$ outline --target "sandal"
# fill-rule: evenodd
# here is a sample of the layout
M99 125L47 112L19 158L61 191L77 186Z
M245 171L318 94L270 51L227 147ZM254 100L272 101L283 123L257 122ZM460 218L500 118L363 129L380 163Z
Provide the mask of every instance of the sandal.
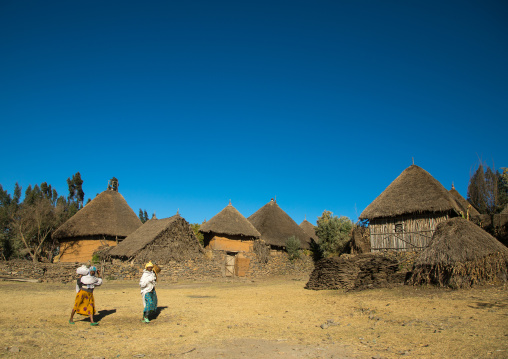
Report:
M94 326L96 326L100 323L96 322L93 322L89 325Z
M74 321L69 320L69 324L75 324Z

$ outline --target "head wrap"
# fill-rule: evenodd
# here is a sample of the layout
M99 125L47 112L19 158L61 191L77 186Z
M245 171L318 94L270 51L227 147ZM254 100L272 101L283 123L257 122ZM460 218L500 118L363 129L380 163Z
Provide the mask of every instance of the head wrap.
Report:
M147 263L146 262L145 268L152 267L154 267L153 263L150 261Z
M96 267L95 266L91 266L89 269L90 272L93 272L91 271L96 272Z

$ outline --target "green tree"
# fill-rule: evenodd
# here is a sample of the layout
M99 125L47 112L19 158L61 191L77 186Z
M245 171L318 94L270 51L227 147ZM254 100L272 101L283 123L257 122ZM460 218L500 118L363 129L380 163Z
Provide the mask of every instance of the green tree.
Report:
M318 217L316 231L318 239L317 247L319 252L316 257L318 258L327 257L340 254L344 252L350 239L350 234L353 227L353 222L348 217L342 216L341 217L333 216L333 213L325 210L322 215L323 216Z
M116 177L112 177L109 181L108 186L108 190L113 190L117 192L118 192L119 183L117 178Z
M468 200L481 214L494 214L500 209L499 187L498 183L499 177L499 173L495 171L488 166L480 162L477 169L470 178L467 194Z
M201 244L203 247L204 245L204 237L202 233L200 232L199 231L201 225L197 223L192 223L194 224L190 224L191 227L194 232L194 233L198 240Z
M289 237L286 242L286 251L288 254L288 258L291 260L297 259L301 257L301 243L299 239L293 235L293 236Z
M148 221L149 220L148 215L146 210L143 211L140 207L138 216L142 223L144 223Z

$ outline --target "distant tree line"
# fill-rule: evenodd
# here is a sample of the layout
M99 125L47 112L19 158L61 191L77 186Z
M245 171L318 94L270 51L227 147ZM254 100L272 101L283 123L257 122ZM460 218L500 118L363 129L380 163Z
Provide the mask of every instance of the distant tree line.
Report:
M55 230L83 207L84 195L82 188L83 181L79 172L67 179L69 193L67 197L59 196L56 190L46 182L33 186L29 185L25 190L23 200L21 200L22 189L17 182L12 195L0 185L0 258L4 259L17 258L27 258L35 262L44 259L51 261L57 250L58 244L52 238L52 234Z

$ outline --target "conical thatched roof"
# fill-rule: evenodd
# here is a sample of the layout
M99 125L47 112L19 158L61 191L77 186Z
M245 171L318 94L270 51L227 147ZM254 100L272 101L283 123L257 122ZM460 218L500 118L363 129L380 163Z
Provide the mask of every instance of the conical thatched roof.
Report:
M112 190L106 190L100 194L57 229L53 234L53 239L61 239L80 238L92 236L107 236L123 238L127 236L143 224L133 210L131 209L122 195L116 191Z
M430 283L448 286L465 287L478 283L489 281L497 277L506 278L506 265L508 261L508 249L495 238L475 224L460 217L456 217L443 222L438 225L429 246L419 254L415 261L413 273L411 280L412 284Z
M307 233L316 243L318 240L318 238L315 231L315 226L305 219L300 223L299 227L303 229L305 233Z
M311 238L299 225L277 205L276 201L272 200L249 217L247 218L261 234L261 238L265 241L266 244L285 248L287 239L292 236L294 236L300 240L301 247L306 249L310 248L310 244Z
M433 177L426 171L415 165L411 165L400 174L360 215L360 219L370 219L391 217L395 217L406 214L416 213L455 212L460 210L457 204L445 188Z
M199 253L201 247L191 228L187 221L178 214L168 218L160 219L153 218L145 223L116 246L111 248L107 254L113 257L119 257L130 258L134 257L153 242L163 237L164 245L156 252L162 252L166 251L171 252L164 255L166 260L175 259L176 251L194 254ZM177 258L181 258L183 253L178 253ZM156 253L151 256L154 258L158 255Z
M461 196L459 192L455 189L453 185L449 192L455 199L464 215L466 215L468 209L469 207L469 213L470 217L478 217L480 214L465 198Z
M210 233L223 234L235 236L238 235L248 237L260 238L261 235L251 223L234 207L230 204L201 226L199 231L203 233Z

